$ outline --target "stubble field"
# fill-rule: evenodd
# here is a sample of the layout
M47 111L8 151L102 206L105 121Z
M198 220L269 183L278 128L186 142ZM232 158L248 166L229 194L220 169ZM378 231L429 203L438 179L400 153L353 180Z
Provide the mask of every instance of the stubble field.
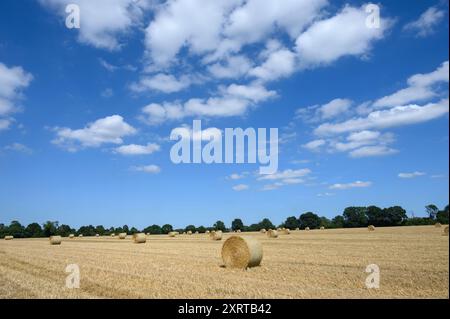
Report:
M290 235L281 235L276 240L259 233L243 233L239 235L253 236L259 239L263 246L264 255L261 266L245 270L226 269L222 266L221 249L223 242L232 234L224 234L222 241L211 241L206 234L182 235L172 238L162 235L150 235L145 244L134 244L130 238L123 240L108 237L64 239L60 246L51 246L47 239L15 239L11 241L0 240L0 298L449 298L449 236L443 236L443 227L422 226L414 227L377 228L373 233L363 229L292 231ZM66 287L66 267L70 264L78 264L80 271L80 289L70 289ZM380 269L380 289L367 289L365 283L368 275L365 271L368 264L377 264Z

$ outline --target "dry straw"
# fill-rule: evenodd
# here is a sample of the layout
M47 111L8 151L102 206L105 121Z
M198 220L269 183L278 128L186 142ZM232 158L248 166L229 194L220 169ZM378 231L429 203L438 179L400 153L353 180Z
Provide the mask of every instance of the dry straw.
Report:
M134 238L134 243L145 243L146 241L146 234L142 233L137 233L139 234L134 234L133 240Z
M252 237L244 236L236 236L234 235L226 240L222 247L222 258L224 263L227 268L234 268L245 269L251 267L259 266L263 257L263 251L261 243L256 239Z
M369 225L368 228L369 231L375 231L375 226L371 225Z
M267 233L267 236L270 238L277 238L278 236L278 231L270 229Z
M12 236L5 236L4 239L7 240L13 240L14 237Z
M209 238L212 240L221 240L222 238L222 231L214 231L209 234Z
M119 233L119 239L125 239L127 235L127 233Z
M62 241L62 240L61 236L50 236L49 240L51 245L60 245Z
M437 224L436 222L434 226L437 228L439 228L443 225L442 224L438 222Z

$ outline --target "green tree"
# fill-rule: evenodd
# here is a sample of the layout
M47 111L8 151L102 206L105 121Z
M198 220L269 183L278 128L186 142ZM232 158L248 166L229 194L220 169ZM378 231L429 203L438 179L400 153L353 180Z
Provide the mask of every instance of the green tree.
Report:
M143 230L145 233L156 234L162 234L162 230L160 226L155 224L153 225L152 225L148 227L147 227Z
M343 215L345 222L344 226L349 228L356 227L366 227L368 224L368 220L366 214L366 207L347 207L344 211Z
M186 232L190 231L194 233L196 231L196 227L193 225L189 225L187 226L186 226L184 231Z
M130 230L130 234L134 234L139 233L138 229L137 229L134 227L133 226Z
M25 238L26 236L26 232L24 227L17 221L12 221L8 228L8 233L16 238Z
M101 236L105 235L107 232L104 227L103 225L99 225L95 227L95 231L97 235L98 234Z
M302 229L306 229L304 228L309 227L311 229L315 229L320 227L321 220L320 217L312 212L308 212L301 215L300 214L299 220L301 230Z
M298 219L296 217L292 216L290 217L288 217L284 223L284 227L288 228L289 229L295 229L300 227L300 223Z
M56 235L59 224L57 221L47 221L47 222L43 224L43 232L45 237L49 237L55 235Z
M244 225L241 219L237 218L232 221L231 229L234 231L240 230L244 230Z
M449 207L448 205L443 209L445 210L439 211L436 215L436 219L439 223L444 224L449 224Z
M331 227L334 228L343 228L345 223L345 220L343 216L339 215L335 217L334 217L331 222Z
M367 221L368 224L376 226L387 226L387 219L386 221L384 210L376 206L369 206L366 211Z
M430 219L434 220L435 219L438 212L439 212L439 208L435 205L434 204L430 204L426 206L425 206L427 214L428 214Z
M66 225L63 224L58 227L56 234L61 236L66 237L70 234L75 232L70 226Z
M326 217L320 217L321 222L320 223L321 228L322 226L326 228L331 228L331 221Z
M199 226L197 229L198 232L201 233L205 233L206 232L206 228L203 226Z
M267 229L265 230L271 229L275 229L275 225L267 218L264 218L259 224L259 230L262 229Z
M36 238L42 237L44 236L42 228L38 223L31 223L26 227L25 231L27 235L27 237Z
M404 221L408 219L406 211L400 206L395 206L383 209L384 223L387 226L396 226L401 225Z
M228 231L227 230L224 222L219 220L220 221L217 221L213 226L215 231L216 230L220 230L224 232Z
M168 224L166 224L162 226L161 229L162 233L164 234L168 234L168 233L173 231L173 229L172 225Z

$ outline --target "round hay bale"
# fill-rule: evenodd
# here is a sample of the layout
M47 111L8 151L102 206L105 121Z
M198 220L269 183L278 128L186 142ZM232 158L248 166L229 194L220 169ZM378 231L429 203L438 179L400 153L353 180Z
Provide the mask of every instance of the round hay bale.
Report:
M282 228L283 229L279 232L280 234L289 235L290 234L290 230L286 228Z
M79 234L78 237L83 237L83 234Z
M325 228L326 227L322 226L321 225L320 230L325 230Z
M256 239L252 237L244 236L232 236L223 243L222 249L222 258L224 263L227 268L234 268L245 269L251 267L259 266L263 257L263 251L261 243Z
M205 234L209 234L211 232L208 230L206 230Z
M192 235L192 231L188 231L187 233L188 235Z
M195 234L199 234L198 230L197 232L196 230Z
M119 233L119 239L121 239L121 240L126 238L127 234L128 233Z
M310 229L311 228L307 227L306 226L305 231L310 231Z
M266 229L262 229L261 228L260 233L266 233Z
M140 244L141 243L145 243L147 238L146 235L147 234L141 233L137 233L139 234L134 234L134 238L133 236L134 243Z
M443 235L445 236L449 236L449 226L447 226L446 228L445 226L444 233Z
M241 230L239 229L235 231L238 233L241 233Z
M7 235L9 236L6 236L5 235L4 240L12 240L15 238L13 236Z
M278 231L270 229L267 233L266 233L269 238L277 238L278 236Z
M213 240L221 240L222 238L222 231L214 231L209 234L210 239Z
M176 237L177 233L175 232L169 232L168 235L170 237Z
M112 233L110 236L114 238L115 237L115 233Z
M146 232L146 236L150 236L151 235L149 231L147 234Z
M61 236L50 236L49 240L51 245L60 245L62 241L62 240Z
M375 226L371 225L369 225L368 228L369 231L375 231Z
M72 239L75 237L74 234L69 234L69 238Z
M301 229L299 228L294 229L297 231L298 231Z
M100 235L98 234L96 234L95 237L100 237Z
M434 226L437 228L443 227L442 226L442 224L438 222L437 224L436 222Z

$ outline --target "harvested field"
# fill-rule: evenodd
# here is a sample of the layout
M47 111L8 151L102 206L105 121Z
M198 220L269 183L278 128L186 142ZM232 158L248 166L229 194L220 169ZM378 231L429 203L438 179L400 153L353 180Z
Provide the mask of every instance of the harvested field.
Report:
M355 229L296 231L273 240L260 232L242 234L256 238L263 244L264 256L260 266L246 270L224 268L222 264L221 251L224 240L235 234L223 233L223 241L212 241L207 234L183 235L171 238L166 235L150 235L145 244L135 245L130 235L124 240L108 237L63 238L61 245L49 245L48 239L15 239L11 241L0 240L0 298L449 298L449 238L442 235L442 230L433 226L378 228L373 232L368 232L367 228ZM69 289L65 287L66 275L65 269L68 264L76 264L80 267L80 289ZM380 289L366 289L365 280L368 275L365 271L368 264L377 264L380 269Z

